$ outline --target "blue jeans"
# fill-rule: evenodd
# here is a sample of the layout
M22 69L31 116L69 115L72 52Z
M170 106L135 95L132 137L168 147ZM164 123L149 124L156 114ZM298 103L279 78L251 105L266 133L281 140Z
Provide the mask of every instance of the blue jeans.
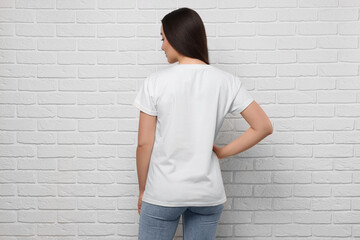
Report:
M166 207L152 204L142 201L140 214L139 227L139 240L173 240L180 218L182 215L183 232L184 240L211 240L216 238L216 231L219 220L225 204L214 206L177 207Z

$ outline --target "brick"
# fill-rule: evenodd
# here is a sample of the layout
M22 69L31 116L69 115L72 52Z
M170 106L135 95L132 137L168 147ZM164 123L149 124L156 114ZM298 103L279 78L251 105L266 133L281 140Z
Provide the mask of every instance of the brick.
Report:
M276 46L276 39L268 37L256 38L258 37L244 38L240 37L236 39L237 45L237 49L250 50L274 50Z
M358 18L358 10L356 9L322 9L324 10L319 10L318 15L319 13L319 20L322 21L356 21Z
M271 226L261 225L263 224L256 226L258 225L248 224L238 224L240 225L235 225L235 236L248 237L254 236L259 237L264 236L262 237L268 236L268 237L272 235Z
M217 55L218 59L218 63L223 64L245 63L256 63L256 53L248 52L239 52L233 51L231 52L218 52Z
M95 224L97 225L89 224L81 224L83 225L79 225L78 231L78 235L83 236L91 235L96 236L113 235L117 233L117 226L114 224Z
M0 218L1 224L8 223L15 223L17 218L17 213L14 211L0 211L1 215L0 213Z
M324 172L316 172L312 173L313 184L314 183L334 183L338 184L345 183L351 183L352 181L352 173L350 172L339 172L331 171L328 171Z
M76 207L76 199L74 198L62 198L52 197L48 197L46 198L42 198L38 200L38 203L39 209L46 209L51 210L49 209L58 210L74 210Z
M289 23L269 23L265 24L259 24L257 27L257 34L261 36L274 36L272 35L279 36L290 36L295 35L295 24Z
M228 24L224 24L220 27L219 25L218 28L218 35L221 37L240 36L254 36L256 31L256 29L254 25L253 24L243 23L226 23Z
M37 226L36 226L33 224L28 224L20 223L12 224L8 223L10 224L2 224L0 225L0 229L1 235L10 236L14 235L21 236L34 236L37 232Z
M293 193L295 197L330 197L331 193L331 188L330 184L304 185L298 184L294 186Z
M354 129L354 120L350 119L338 118L334 118L330 119L326 119L326 121L325 121L322 119L315 119L314 122L314 126L316 131L350 131Z
M318 103L355 103L356 101L356 92L348 91L343 91L337 90L339 91L333 91L319 92L317 96L318 99Z
M100 9L134 9L136 6L136 2L131 0L123 0L119 1L107 0L98 0L98 6L96 6Z
M37 43L38 49L41 50L58 51L56 50L67 51L74 51L76 48L76 40L72 39L39 39Z
M243 197L248 196L246 197L252 196L252 190L251 186L236 184L224 184L225 191L227 195L227 196L232 197Z
M338 28L339 26L339 31L340 35L359 35L360 33L360 23L358 22L354 22L350 23L339 23Z
M268 117L271 118L283 118L287 117L287 118L296 116L295 115L295 108L294 106L290 106L287 104L274 104L270 105L266 105L262 106L262 108L265 112ZM266 141L269 137L273 138L274 136L273 134L264 139Z
M352 62L359 63L360 61L360 51L358 50L342 50L338 52L339 63L340 62Z
M291 160L289 159L285 159L275 158L273 159L260 159L255 161L255 169L260 170L288 170L293 168L293 164Z
M352 157L353 155L353 148L352 146L348 146L338 145L334 144L336 145L318 146L314 146L313 150L314 152L314 156L317 157Z
M10 37L14 35L15 29L15 25L5 24L7 23L1 24L0 22L0 36L6 36Z
M292 186L286 185L255 185L254 188L254 196L257 197L288 197L292 195Z
M337 55L337 51L325 51L327 50L321 51L315 51L315 50L310 52L308 51L297 51L297 59L299 63L318 63L316 62L323 63L333 63L337 62L338 58Z
M338 5L338 0L319 0L315 1L309 0L299 0L299 7L308 7L312 8L313 7L337 7Z
M271 208L271 199L261 198L235 198L234 201L234 209L244 210L248 211L253 210L270 210Z
M263 64L274 63L295 63L296 61L296 54L295 52L283 51L278 51L272 52L266 51L268 52L258 52L257 55L258 62Z
M35 77L36 73L36 66L30 66L23 64L2 64L2 68L0 70L0 77L15 77L19 78L23 77L27 78L31 77ZM7 101L2 99L0 101L3 103ZM13 96L16 96L16 94L13 94ZM21 94L22 96L25 94Z
M95 212L85 211L63 211L58 213L58 223L96 223L96 219L97 217Z
M352 223L358 223L358 220L360 217L359 213L355 212L342 212L340 213L334 213L333 216L333 222L336 223L343 223L347 224Z
M75 20L76 13L72 11L66 11L46 10L37 10L36 13L36 22L39 23L75 23L76 18Z
M224 0L219 0L218 7L222 9L233 8L252 8L256 6L256 0L244 0L240 1Z
M308 170L312 171L313 170L317 171L326 170L332 170L332 163L329 159L323 158L316 158L314 159L310 158L307 158L303 159L298 159L294 160L294 170Z
M335 132L334 135L335 143L340 143L355 144L360 143L360 132L356 132L358 131L354 132Z
M311 226L309 226L298 224L285 224L287 225L275 226L274 226L273 230L273 234L276 236L282 237L289 236L311 236Z
M59 37L95 37L95 30L96 32L95 26L91 25L83 24L76 24L70 25L58 24L60 25L56 25L56 35Z
M35 11L21 10L13 10L1 9L0 12L0 22L11 23L33 23L36 15L35 16Z
M317 11L314 9L281 9L278 11L278 15L279 21L288 22L296 22L305 21L307 22L312 21L316 21L317 19Z
M59 9L80 9L78 10L87 9L95 9L96 7L96 1L94 0L83 1L81 0L56 0L56 8Z
M292 221L292 216L291 212L280 211L272 212L268 212L256 211L254 215L254 223L259 224L278 224L283 223L281 224L291 223Z
M293 221L294 223L305 224L330 224L331 222L331 213L323 212L295 212L293 216Z
M242 68L240 68L237 75L241 77L262 76L260 77L274 77L276 74L276 67L271 65L247 65L246 67Z
M320 104L316 104L318 105L297 105L295 108L295 115L298 117L333 117L335 114L335 107L332 105Z
M88 23L102 23L104 24L109 23L113 23L117 22L117 17L116 12L112 11L91 11L85 10L83 11L78 11L76 14L76 22L85 24Z
M334 143L334 141L333 134L329 133L316 132L313 132L309 133L297 133L294 137L295 140L293 141L297 144L325 144Z
M327 37L320 37L317 39L319 48L328 49L348 49L357 48L358 44L356 37L346 36L333 36L330 38L326 36Z
M297 5L297 1L295 0L259 0L258 5L260 7L278 8L285 8L296 7Z
M278 39L277 42L277 48L282 50L297 49L315 49L317 44L315 38L307 37L297 37L299 36L294 37L290 36L291 37L283 37Z
M285 183L289 184L294 183L311 183L311 173L307 172L293 171L280 171L278 172L274 172L273 177L273 183Z
M336 86L335 83L335 79L330 77L299 77L297 78L296 79L296 86L298 90L335 90Z
M13 0L3 0L2 2L1 0L0 7L1 8L13 8L15 5L15 1Z
M288 146L284 146L274 147L274 153L276 157L295 157L293 158L300 157L311 157L312 155L312 148L309 146L294 145L290 145Z
M177 6L177 1L175 0L139 0L137 3L137 7L140 9L161 9L176 8Z
M56 223L57 215L57 213L52 211L32 211L26 210L28 211L19 211L18 214L18 220L19 222L28 223Z
M341 117L356 117L360 116L360 106L355 104L343 105L339 104L341 105L336 105L335 110L335 115Z
M359 170L360 168L360 164L358 160L359 159L347 158L344 158L340 159L336 159L336 161L334 161L334 169L337 170Z
M252 217L251 213L245 213L241 211L223 211L222 215L223 223L232 223L233 221L233 219L237 219L237 223L243 223L241 224L247 223L251 223L251 219Z
M56 185L44 184L19 184L18 187L18 196L35 197L52 197L56 196L57 192L57 187Z
M313 120L308 120L294 119L291 119L287 120L280 120L274 121L274 128L278 131L302 131L313 130Z
M311 199L312 210L319 211L333 211L346 210L350 210L351 206L351 200L349 199L339 197L337 198L325 198L327 199L321 198L317 198Z
M269 172L261 172L259 173L247 171L248 172L242 171L240 172L235 172L234 181L236 183L271 183L271 173Z
M333 23L298 23L297 28L297 33L301 35L336 35L338 32L337 28L337 24Z
M278 75L282 77L288 77L292 76L293 77L312 76L316 76L317 74L317 68L315 65L305 64L295 64L293 65L279 65L277 69L278 69Z
M68 224L69 225L64 224L60 224L56 223L57 224L50 223L52 224L38 224L37 227L37 234L40 236L76 236L77 234L78 227L76 225Z
M292 103L295 104L315 103L316 101L316 95L314 92L310 92L292 91L281 91L283 92L278 92L277 97L278 104L279 103L288 104Z
M306 198L292 198L288 199L274 198L273 201L273 206L274 210L309 210L310 208L310 199Z
M0 179L0 183L35 183L35 179L36 179L35 173L31 172L21 171L2 171L1 174Z
M360 2L356 0L340 0L340 3L339 3L341 7L360 7Z
M349 184L345 185L333 186L333 196L336 197L359 197L360 195L360 188L359 184Z
M38 180L38 183L71 183L75 184L77 180L76 179L76 174L68 172L39 172L37 180Z
M134 37L136 33L136 29L130 25L124 25L120 24L122 25L99 25L96 30L97 37L102 37L100 38L109 37L115 38L122 37Z
M318 65L318 68L319 76L354 76L358 75L358 65L354 64L320 64L322 65Z
M245 10L240 10L236 11L237 15L237 21L242 22L272 22L276 21L276 11L271 9L249 9Z

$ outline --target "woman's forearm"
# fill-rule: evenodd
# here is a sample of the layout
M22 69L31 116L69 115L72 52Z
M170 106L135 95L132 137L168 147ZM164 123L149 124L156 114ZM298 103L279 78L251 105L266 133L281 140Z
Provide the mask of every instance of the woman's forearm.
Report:
M153 146L138 146L136 152L136 157L137 171L139 187L139 192L142 193L145 191L145 188L147 177L149 166L152 150Z
M244 151L250 148L272 133L272 129L266 130L256 130L251 127L249 129L236 139L231 142L222 148L221 151L220 158L224 158L235 155Z

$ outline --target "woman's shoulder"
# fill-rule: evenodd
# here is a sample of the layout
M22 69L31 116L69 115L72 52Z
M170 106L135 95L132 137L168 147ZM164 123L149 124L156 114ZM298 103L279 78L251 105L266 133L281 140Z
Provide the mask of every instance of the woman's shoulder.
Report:
M163 66L158 68L157 71L151 73L150 76L154 78L164 75L169 74L178 74L182 72L186 69L189 69L203 71L203 70L210 71L214 74L220 75L224 78L233 78L235 77L233 73L229 72L218 67L213 65L205 65L193 66L195 65L189 66L179 66L178 64L175 64L168 66Z
M216 66L211 65L203 66L183 66L183 67L175 65L170 65L172 66L167 66L159 68L156 71L149 74L148 77L149 82L153 85L161 85L163 84L167 86L169 83L174 81L169 81L169 79L175 80L176 79L180 79L184 77L190 75L185 74L186 70L183 69L196 69L190 72L203 71L206 73L197 75L198 76L203 76L213 83L219 83L219 84L233 87L239 84L239 80L237 76L232 73L222 69Z

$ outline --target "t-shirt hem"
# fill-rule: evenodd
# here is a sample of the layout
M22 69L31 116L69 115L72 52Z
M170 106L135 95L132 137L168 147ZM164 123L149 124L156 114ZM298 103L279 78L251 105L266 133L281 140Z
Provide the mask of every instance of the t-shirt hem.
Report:
M152 199L144 198L143 196L142 201L152 204L169 207L175 207L194 206L214 206L225 203L227 200L227 198L224 198L218 201L214 202L165 202Z

